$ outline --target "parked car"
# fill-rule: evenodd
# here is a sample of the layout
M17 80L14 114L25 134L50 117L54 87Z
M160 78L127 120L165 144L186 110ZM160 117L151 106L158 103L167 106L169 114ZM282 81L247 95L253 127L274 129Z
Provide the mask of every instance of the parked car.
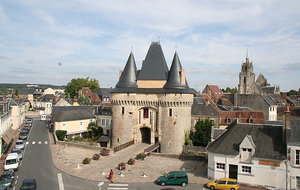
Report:
M16 142L15 149L18 149L23 150L25 147L24 141L22 140L17 140Z
M3 172L0 178L0 186L7 187L7 188L11 188L15 181L15 174L13 170L7 170ZM1 187L0 189L1 190Z
M18 170L19 164L19 157L17 153L9 153L6 158L4 166L4 170L8 170L13 169L14 171Z
M9 190L9 187L7 187L4 185L0 185L0 190Z
M23 156L23 151L19 149L16 149L16 148L12 150L11 153L17 153L19 157L19 160L22 160Z
M183 171L172 171L170 172L164 176L160 176L157 180L157 183L160 185L164 186L165 185L180 185L184 187L188 184L188 177L187 172Z
M22 130L19 135L19 139L23 140L27 140L28 134L26 132L22 132Z
M30 126L29 125L25 125L22 130L26 130L28 133L30 130Z
M26 178L28 179L24 179L22 183L22 185L20 189L23 190L36 190L37 188L37 184L35 179L33 178Z
M223 190L237 190L239 189L239 185L236 179L226 178L221 178L221 179L213 181L210 181L205 185L212 190L216 189Z

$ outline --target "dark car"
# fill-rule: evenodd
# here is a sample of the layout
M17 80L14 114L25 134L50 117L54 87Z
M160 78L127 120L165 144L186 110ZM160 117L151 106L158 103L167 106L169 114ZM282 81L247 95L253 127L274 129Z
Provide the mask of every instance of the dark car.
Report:
M15 181L15 174L13 170L7 170L3 172L0 178L1 179L0 182L0 190L1 190L1 186L2 186L4 190L5 188L3 187L11 188L13 184Z
M28 133L30 130L30 126L26 125L27 126L24 126L22 130L26 130Z
M20 189L23 190L36 190L37 188L37 184L35 179L33 178L26 178L28 179L24 179L22 183L22 185Z
M19 135L19 139L23 140L27 140L27 138L28 134L26 132L22 132L22 130Z

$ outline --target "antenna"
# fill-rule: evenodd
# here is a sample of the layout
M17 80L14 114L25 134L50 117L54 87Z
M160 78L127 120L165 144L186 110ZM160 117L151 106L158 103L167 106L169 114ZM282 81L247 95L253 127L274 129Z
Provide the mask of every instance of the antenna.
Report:
M247 47L246 56L246 60L249 60L248 53L248 45Z

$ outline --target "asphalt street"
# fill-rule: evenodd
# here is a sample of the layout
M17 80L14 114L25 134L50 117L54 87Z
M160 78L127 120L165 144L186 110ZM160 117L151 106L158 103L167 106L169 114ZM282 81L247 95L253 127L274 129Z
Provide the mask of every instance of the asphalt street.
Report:
M51 151L49 139L48 132L45 121L36 120L33 121L33 126L30 131L29 136L26 142L24 153L24 157L21 165L16 173L17 179L15 186L14 185L13 190L20 189L23 179L28 178L35 178L37 182L39 190L108 190L128 190L126 189L135 190L158 190L169 187L173 188L177 190L183 190L202 189L202 185L198 184L190 184L186 187L174 186L169 186L163 187L150 182L151 183L113 183L115 184L104 183L101 187L97 187L99 182L86 180L73 176L67 174L57 169L54 165L52 161Z

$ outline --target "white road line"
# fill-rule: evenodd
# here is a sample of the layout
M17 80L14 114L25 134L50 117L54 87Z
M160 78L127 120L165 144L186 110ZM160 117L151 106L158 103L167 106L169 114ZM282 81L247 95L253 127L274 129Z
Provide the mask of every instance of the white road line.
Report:
M117 186L118 187L123 186L127 186L128 188L128 184L114 184L111 183L107 185L110 186Z
M35 144L35 141L33 141L32 144Z
M30 143L28 142L26 142L26 145Z
M45 140L45 144L48 144L47 140L46 142Z
M116 187L108 187L107 190L128 190L128 188Z
M41 144L41 141L39 141L38 144Z
M62 178L62 174L60 173L56 174L58 175L59 189L60 190L64 190L64 187Z

